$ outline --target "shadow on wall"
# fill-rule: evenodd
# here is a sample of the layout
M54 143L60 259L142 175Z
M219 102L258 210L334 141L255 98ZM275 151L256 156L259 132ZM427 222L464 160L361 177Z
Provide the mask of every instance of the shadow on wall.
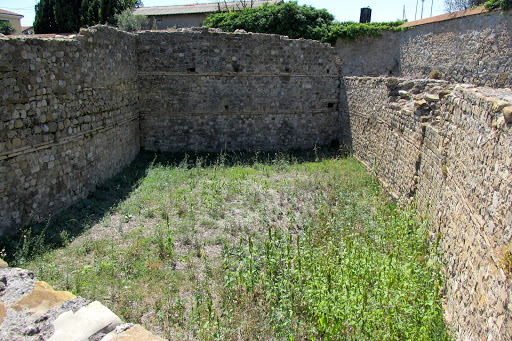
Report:
M100 185L96 185L96 190L85 199L56 214L41 222L29 225L22 230L8 237L3 237L0 241L0 250L6 254L5 258L11 265L15 265L20 261L30 258L35 255L64 245L87 230L115 209L118 204L128 197L137 184L144 175L154 159L153 153L139 153L134 161L115 176Z
M341 147L346 153L353 153L353 148L352 129L350 117L350 108L349 108L345 82L345 78L342 76L340 79L340 88L339 111L340 137L340 141Z

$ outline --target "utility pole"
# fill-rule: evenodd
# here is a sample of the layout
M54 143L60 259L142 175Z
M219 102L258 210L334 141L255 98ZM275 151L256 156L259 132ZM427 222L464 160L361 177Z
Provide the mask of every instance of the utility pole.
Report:
M403 10L403 16L402 21L405 21L406 19L405 5L404 3Z
M431 15L430 15L432 18L433 14L433 6L434 0L432 0L431 7Z
M418 1L420 0L417 0L416 5L415 15L415 19L413 20L417 20L417 16L418 6Z
M421 0L421 19L423 19L423 14L424 4L424 0Z

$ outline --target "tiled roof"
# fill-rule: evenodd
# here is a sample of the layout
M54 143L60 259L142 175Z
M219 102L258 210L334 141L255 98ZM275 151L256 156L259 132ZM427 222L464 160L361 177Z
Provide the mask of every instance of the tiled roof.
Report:
M455 12L422 19L409 22L403 24L402 27L409 27L432 23L436 22L449 20L462 17L479 14L487 12L487 10L484 6L480 6L472 9L464 10Z
M216 3L194 4L183 5L167 6L145 7L141 7L134 10L134 14L139 15L174 15L181 14L204 13L211 13L218 12L219 8L225 11L226 7L231 10L242 10L243 8L241 2L243 2L250 6L251 0L244 0L246 1L224 2ZM266 1L253 1L253 7L261 7L264 3L275 4L282 2L282 0L270 0Z
M9 11L1 9L0 10L0 14L4 14L16 16L23 17L23 15Z

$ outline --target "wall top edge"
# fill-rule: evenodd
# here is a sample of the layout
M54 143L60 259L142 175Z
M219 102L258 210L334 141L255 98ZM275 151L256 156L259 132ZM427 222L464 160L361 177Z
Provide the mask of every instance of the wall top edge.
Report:
M480 6L475 8L449 13L422 19L409 22L403 24L402 27L411 27L433 23L435 23L460 18L488 13L498 12L500 10L494 11L488 11L484 6Z
M87 28L82 28L79 33L36 34L32 35L0 35L0 41L4 40L12 40L29 41L34 40L79 41L84 40L85 37L89 37L98 32L122 34L133 37L140 36L180 35L202 35L236 37L244 38L249 37L257 39L271 38L293 42L302 42L310 44L314 44L319 46L332 47L331 44L305 38L294 39L284 35L247 32L243 30L238 30L234 32L226 32L219 29L195 28L174 29L166 30L145 30L133 32L124 31L112 26L104 25L97 25Z

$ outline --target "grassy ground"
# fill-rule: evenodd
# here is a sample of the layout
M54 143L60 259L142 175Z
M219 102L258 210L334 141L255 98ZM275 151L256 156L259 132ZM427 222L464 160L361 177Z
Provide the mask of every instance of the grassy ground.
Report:
M42 225L36 225L5 245L8 259L20 266L33 270L37 277L50 283L54 288L67 290L90 299L98 299L127 321L142 324L155 333L171 340L341 340L345 339L364 340L440 340L449 338L442 317L440 292L442 281L435 245L428 244L428 228L417 221L412 208L398 209L388 202L373 179L355 159L330 155L322 157L315 154L241 154L156 156L145 152L122 174L100 188L91 197Z

